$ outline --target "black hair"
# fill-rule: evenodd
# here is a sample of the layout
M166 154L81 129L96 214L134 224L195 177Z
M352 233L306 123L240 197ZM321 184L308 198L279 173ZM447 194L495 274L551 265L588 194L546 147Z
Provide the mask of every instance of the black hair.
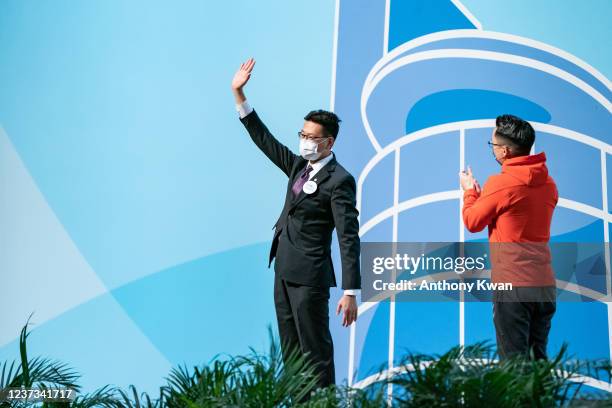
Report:
M308 113L304 118L304 120L313 122L318 124L322 126L327 134L335 139L337 137L339 130L339 125L341 121L335 113L323 110L315 110Z
M495 132L496 136L509 143L515 152L519 155L528 155L535 141L535 132L530 123L516 116L508 114L497 116L496 121L496 128Z

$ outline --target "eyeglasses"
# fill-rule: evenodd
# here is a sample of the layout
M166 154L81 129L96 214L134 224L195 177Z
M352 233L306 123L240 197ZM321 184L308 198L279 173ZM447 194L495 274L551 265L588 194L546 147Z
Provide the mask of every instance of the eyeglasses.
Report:
M504 146L508 146L504 144L500 144L494 143L490 141L487 142L487 143L491 148L497 146L499 147Z
M298 131L297 134L300 139L303 139L316 142L319 143L325 139L327 139L326 137L322 137L309 135L306 134L301 131Z

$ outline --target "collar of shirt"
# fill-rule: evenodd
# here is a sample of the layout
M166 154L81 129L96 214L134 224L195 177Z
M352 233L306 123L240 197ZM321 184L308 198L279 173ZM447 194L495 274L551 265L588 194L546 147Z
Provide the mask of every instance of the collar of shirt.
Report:
M331 161L334 156L333 152L326 157L314 163L309 163L309 165L314 169L310 172L309 176L309 179L312 179L317 172L322 169L325 165Z

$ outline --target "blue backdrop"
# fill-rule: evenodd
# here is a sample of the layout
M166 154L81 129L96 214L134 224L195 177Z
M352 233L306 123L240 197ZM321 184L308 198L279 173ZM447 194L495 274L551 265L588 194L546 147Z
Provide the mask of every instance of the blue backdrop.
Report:
M153 393L173 366L205 363L219 353L245 353L250 345L262 351L267 343L267 324L273 324L272 272L266 268L271 227L283 204L285 177L256 150L237 119L228 83L241 61L252 55L259 60L247 96L279 139L293 147L305 113L315 107L334 108L344 121L336 148L338 158L360 181L362 235L365 240L466 240L483 238L461 231L456 175L461 163L471 164L481 182L498 169L485 148L492 117L506 109L539 123L536 150L545 150L564 201L555 215L554 239L600 241L610 237L607 182L610 171L610 53L605 51L612 5L604 0L589 2L588 7L571 1L511 2L480 0L257 2L68 1L30 2L10 0L0 4L0 360L17 358L17 333L33 311L30 352L66 361L82 373L86 392L105 384L134 385ZM334 315L331 322L336 348L337 378L359 383L383 363L390 365L405 350L439 352L454 344L492 338L490 304L382 304L365 306L352 336ZM610 357L609 305L594 304L562 304L553 323L552 349L566 339L584 357ZM333 290L333 305L341 292Z

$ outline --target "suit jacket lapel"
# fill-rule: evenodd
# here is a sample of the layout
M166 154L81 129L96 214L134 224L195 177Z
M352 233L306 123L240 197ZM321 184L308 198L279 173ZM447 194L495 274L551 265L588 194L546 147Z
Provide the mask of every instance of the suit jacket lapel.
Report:
M317 189L319 188L320 184L326 181L330 176L330 172L333 172L337 163L335 157L334 157L320 170L313 176L311 180L317 184ZM305 199L310 195L306 194L302 189L299 194L294 198L292 203L290 209L291 210L301 203ZM300 171L297 176L292 183L296 183L295 182L301 173Z

